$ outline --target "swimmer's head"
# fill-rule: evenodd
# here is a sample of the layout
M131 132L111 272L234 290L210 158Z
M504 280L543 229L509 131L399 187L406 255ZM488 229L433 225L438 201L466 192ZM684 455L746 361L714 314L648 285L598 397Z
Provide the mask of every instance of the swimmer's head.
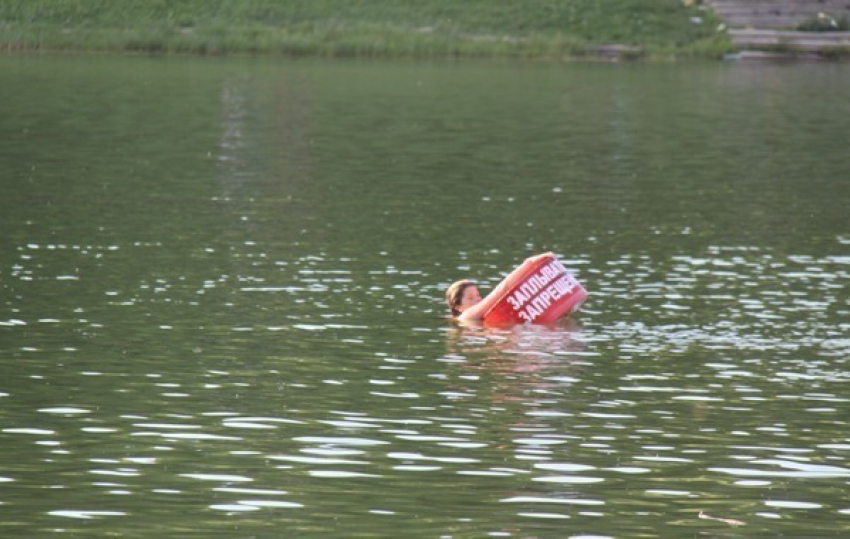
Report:
M454 283L446 290L446 301L450 309L453 316L458 316L465 310L481 301L481 296L474 282L464 279Z

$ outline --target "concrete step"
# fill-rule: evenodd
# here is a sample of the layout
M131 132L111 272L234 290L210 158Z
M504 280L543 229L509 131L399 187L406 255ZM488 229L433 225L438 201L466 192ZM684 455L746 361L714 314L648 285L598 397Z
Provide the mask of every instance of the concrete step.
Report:
M748 17L739 17L735 18L721 17L728 27L747 28L791 29L796 27L801 23L807 20L807 17L801 17L753 16Z
M781 47L790 50L809 52L825 51L839 49L845 49L850 50L850 32L804 32L743 29L732 29L727 32L731 39L737 46L760 49Z
M848 8L850 4L847 0L707 0L705 3L717 9L738 8L767 9L772 9L782 11L792 10L808 12L810 13L820 11L840 11Z

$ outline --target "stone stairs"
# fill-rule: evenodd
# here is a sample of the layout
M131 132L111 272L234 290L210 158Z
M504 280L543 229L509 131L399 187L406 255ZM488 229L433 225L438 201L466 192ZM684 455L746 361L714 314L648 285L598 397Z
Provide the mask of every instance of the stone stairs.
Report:
M812 18L817 17L821 13L837 18L843 15L850 16L850 0L708 0L704 2L731 28L783 29L788 30L796 28L798 24Z
M726 24L728 34L733 43L743 50L766 51L789 53L817 54L834 53L850 54L850 32L803 32L794 30L799 24L812 19L820 15L837 19L843 16L850 17L850 0L705 0L705 5L714 11Z

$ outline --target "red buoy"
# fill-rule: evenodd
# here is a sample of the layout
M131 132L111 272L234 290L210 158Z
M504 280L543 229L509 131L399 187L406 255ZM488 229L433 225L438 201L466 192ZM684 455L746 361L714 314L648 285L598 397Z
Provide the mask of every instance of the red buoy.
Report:
M510 325L520 323L551 323L560 317L576 311L588 297L588 293L551 252L528 259L501 282L482 302L492 304L484 313L483 320L486 325Z

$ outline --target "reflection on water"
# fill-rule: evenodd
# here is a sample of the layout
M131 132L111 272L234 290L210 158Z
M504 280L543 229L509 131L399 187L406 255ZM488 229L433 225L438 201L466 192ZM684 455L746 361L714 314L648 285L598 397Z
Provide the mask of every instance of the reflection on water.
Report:
M336 63L184 59L11 57L0 60L0 75L11 96L0 127L8 176L0 185L2 308L0 315L0 503L2 535L163 536L295 535L384 537L398 529L412 537L535 536L827 535L847 531L848 396L848 243L842 116L849 73L843 66L527 66ZM441 300L445 285L469 275L488 289L528 253L552 249L592 293L580 316L551 325L503 329L459 327L447 320Z

